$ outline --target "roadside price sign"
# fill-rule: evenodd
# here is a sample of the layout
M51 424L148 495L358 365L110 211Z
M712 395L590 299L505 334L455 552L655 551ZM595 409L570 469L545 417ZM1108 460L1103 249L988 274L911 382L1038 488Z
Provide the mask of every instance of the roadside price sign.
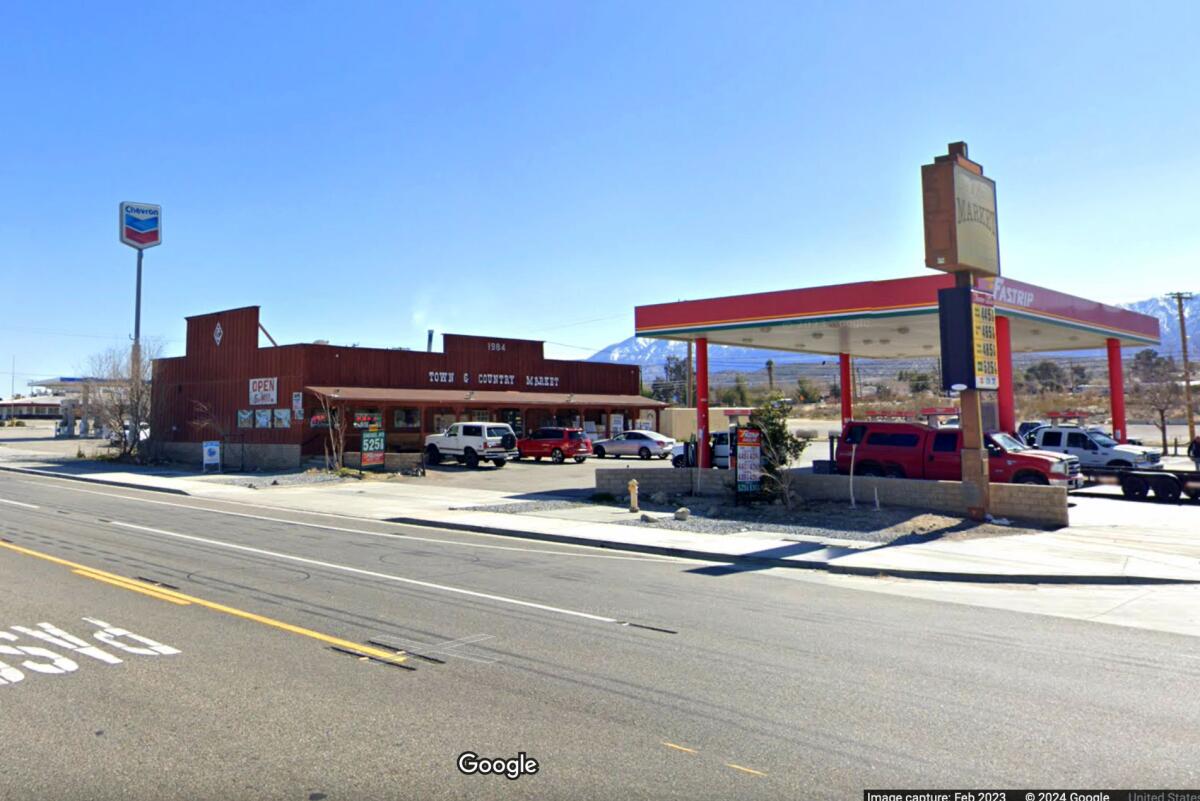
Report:
M762 489L763 466L762 461L763 432L758 428L738 426L735 430L736 487L738 493L759 493Z
M994 298L991 294L964 286L957 286L938 290L939 338L941 351L942 387L944 391L984 390L993 391L999 389L999 365Z
M971 300L974 353L975 389L995 390L999 388L998 361L994 300L992 296L984 292L972 291Z
M386 436L384 430L366 431L362 432L361 463L362 467L375 466L381 466L385 464Z

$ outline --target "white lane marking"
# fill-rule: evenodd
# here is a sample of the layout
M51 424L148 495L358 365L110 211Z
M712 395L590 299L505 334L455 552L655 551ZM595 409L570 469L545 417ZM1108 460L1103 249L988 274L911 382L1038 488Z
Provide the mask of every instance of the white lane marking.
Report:
M109 664L121 664L122 660L47 622L37 623L39 629L33 629L23 626L15 625L10 627L15 631L40 639L70 651L79 653Z
M0 661L0 686L18 683L24 679L24 675L21 671Z
M36 662L31 659L21 662L21 667L39 673L55 675L73 672L78 669L78 664L74 661L43 648L36 646L10 646L0 645L0 654L12 656L22 656L39 657L49 660L49 662ZM18 637L0 630L0 640L16 641Z
M568 609L546 605L514 598L429 582L333 563L217 540L179 533L112 520L111 525L141 532L181 539L306 564L413 585L435 590L478 598L606 623L618 623L616 619Z
M131 654L154 657L182 653L178 649L97 619L84 616L84 620L98 627L93 636L102 642ZM37 629L19 625L11 626L12 630L60 647L74 655L82 654L109 665L121 665L123 660L102 650L50 623L40 622ZM40 646L0 644L0 656L34 657L40 660L26 659L19 665L35 674L58 675L76 672L81 665L72 659ZM19 683L25 679L25 674L15 667L0 661L0 687ZM0 643L15 642L19 639L11 632L0 630ZM141 644L133 645L120 641L121 637Z
M470 543L404 534L397 534L356 529L210 508L206 507L97 491L70 486L62 488L78 492L131 501L172 507L319 529L401 540L419 541L451 546L492 549L573 557L611 559L637 561L657 561L681 563L693 563L703 560L698 560L650 554L632 556L608 554L587 554L543 549ZM324 516L346 519L361 519L333 513L295 510L296 514ZM436 528L436 524L399 524L382 520L373 522L383 525L397 525ZM597 546L562 543L560 547L599 550ZM503 536L476 532L456 532L464 534L483 537L499 537ZM214 502L247 505L239 501L222 499ZM504 539L515 539L505 535Z
M40 507L36 505L0 498L0 503L3 503L21 507L31 509L40 509Z
M151 656L180 654L180 650L143 636L112 625L96 618L85 617L82 619L100 628L94 634L95 638L111 646L132 654ZM145 647L126 644L119 640L123 637L142 643Z

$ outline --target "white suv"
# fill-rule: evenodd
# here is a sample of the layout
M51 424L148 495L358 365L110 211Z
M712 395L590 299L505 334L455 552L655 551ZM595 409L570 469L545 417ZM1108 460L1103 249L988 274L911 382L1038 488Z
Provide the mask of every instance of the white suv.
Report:
M711 451L711 460L713 468L728 469L730 457L730 434L726 432L717 432L712 436ZM686 448L686 443L677 443L672 450L672 463L674 467L681 468L687 467Z
M515 434L510 426L503 423L461 422L453 424L443 433L426 436L425 444L426 463L432 465L440 464L445 457L450 457L474 470L481 461L490 461L497 467L503 467L509 459L519 458Z
M1123 445L1102 432L1088 430L1075 425L1043 426L1031 433L1032 440L1031 444L1035 449L1064 453L1078 457L1083 468L1096 467L1148 469L1161 468L1161 455L1154 449L1128 444Z

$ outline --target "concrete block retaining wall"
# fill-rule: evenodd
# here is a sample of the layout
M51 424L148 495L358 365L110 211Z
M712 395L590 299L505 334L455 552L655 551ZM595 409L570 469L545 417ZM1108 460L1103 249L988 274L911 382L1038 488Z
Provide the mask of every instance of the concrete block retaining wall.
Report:
M962 497L961 481L935 481L876 478L856 476L854 480L854 493L857 503L873 505L876 491L881 505L908 507L951 514L965 514L965 507ZM804 474L793 472L792 477L793 485L801 497L808 499L839 500L849 501L849 476Z
M657 492L732 497L734 475L726 470L615 468L596 470L596 491L620 497L627 493L627 482L632 479L638 480L640 497L646 498ZM956 515L966 515L962 483L957 481L934 481L855 477L854 487L857 503L873 504L877 491L880 505L897 506ZM1006 484L991 484L992 515L1052 528L1068 525L1067 491L1064 487ZM804 499L849 500L849 476L818 475L793 469L790 476L796 491Z
M255 444L223 443L222 448L222 468L228 470L284 470L299 467L301 458L300 446L296 444ZM151 452L157 457L199 468L202 463L202 445L197 442L155 442L150 445Z
M719 496L731 494L733 477L729 470L713 470L701 471L696 468L673 469L637 468L626 468L596 469L596 491L608 493L618 497L627 493L628 481L635 479L639 482L639 496L645 498L659 491L669 494L690 494Z
M1066 487L1008 484L992 484L990 489L991 493L991 510L994 517L1006 517L1016 520L1036 522L1044 526L1055 528L1069 526L1068 497Z
M389 472L398 472L402 470L411 470L423 466L423 453L397 453L387 452L385 456L384 471ZM347 468L358 469L361 461L361 452L346 451L343 455L344 464ZM367 467L368 470L378 470L378 467Z

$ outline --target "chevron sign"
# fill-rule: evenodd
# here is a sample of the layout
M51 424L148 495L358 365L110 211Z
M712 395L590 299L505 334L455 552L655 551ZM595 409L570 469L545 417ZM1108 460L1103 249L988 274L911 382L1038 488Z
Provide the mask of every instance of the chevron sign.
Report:
M161 206L150 204L130 202L126 201L119 204L119 236L122 243L140 250L161 244Z

